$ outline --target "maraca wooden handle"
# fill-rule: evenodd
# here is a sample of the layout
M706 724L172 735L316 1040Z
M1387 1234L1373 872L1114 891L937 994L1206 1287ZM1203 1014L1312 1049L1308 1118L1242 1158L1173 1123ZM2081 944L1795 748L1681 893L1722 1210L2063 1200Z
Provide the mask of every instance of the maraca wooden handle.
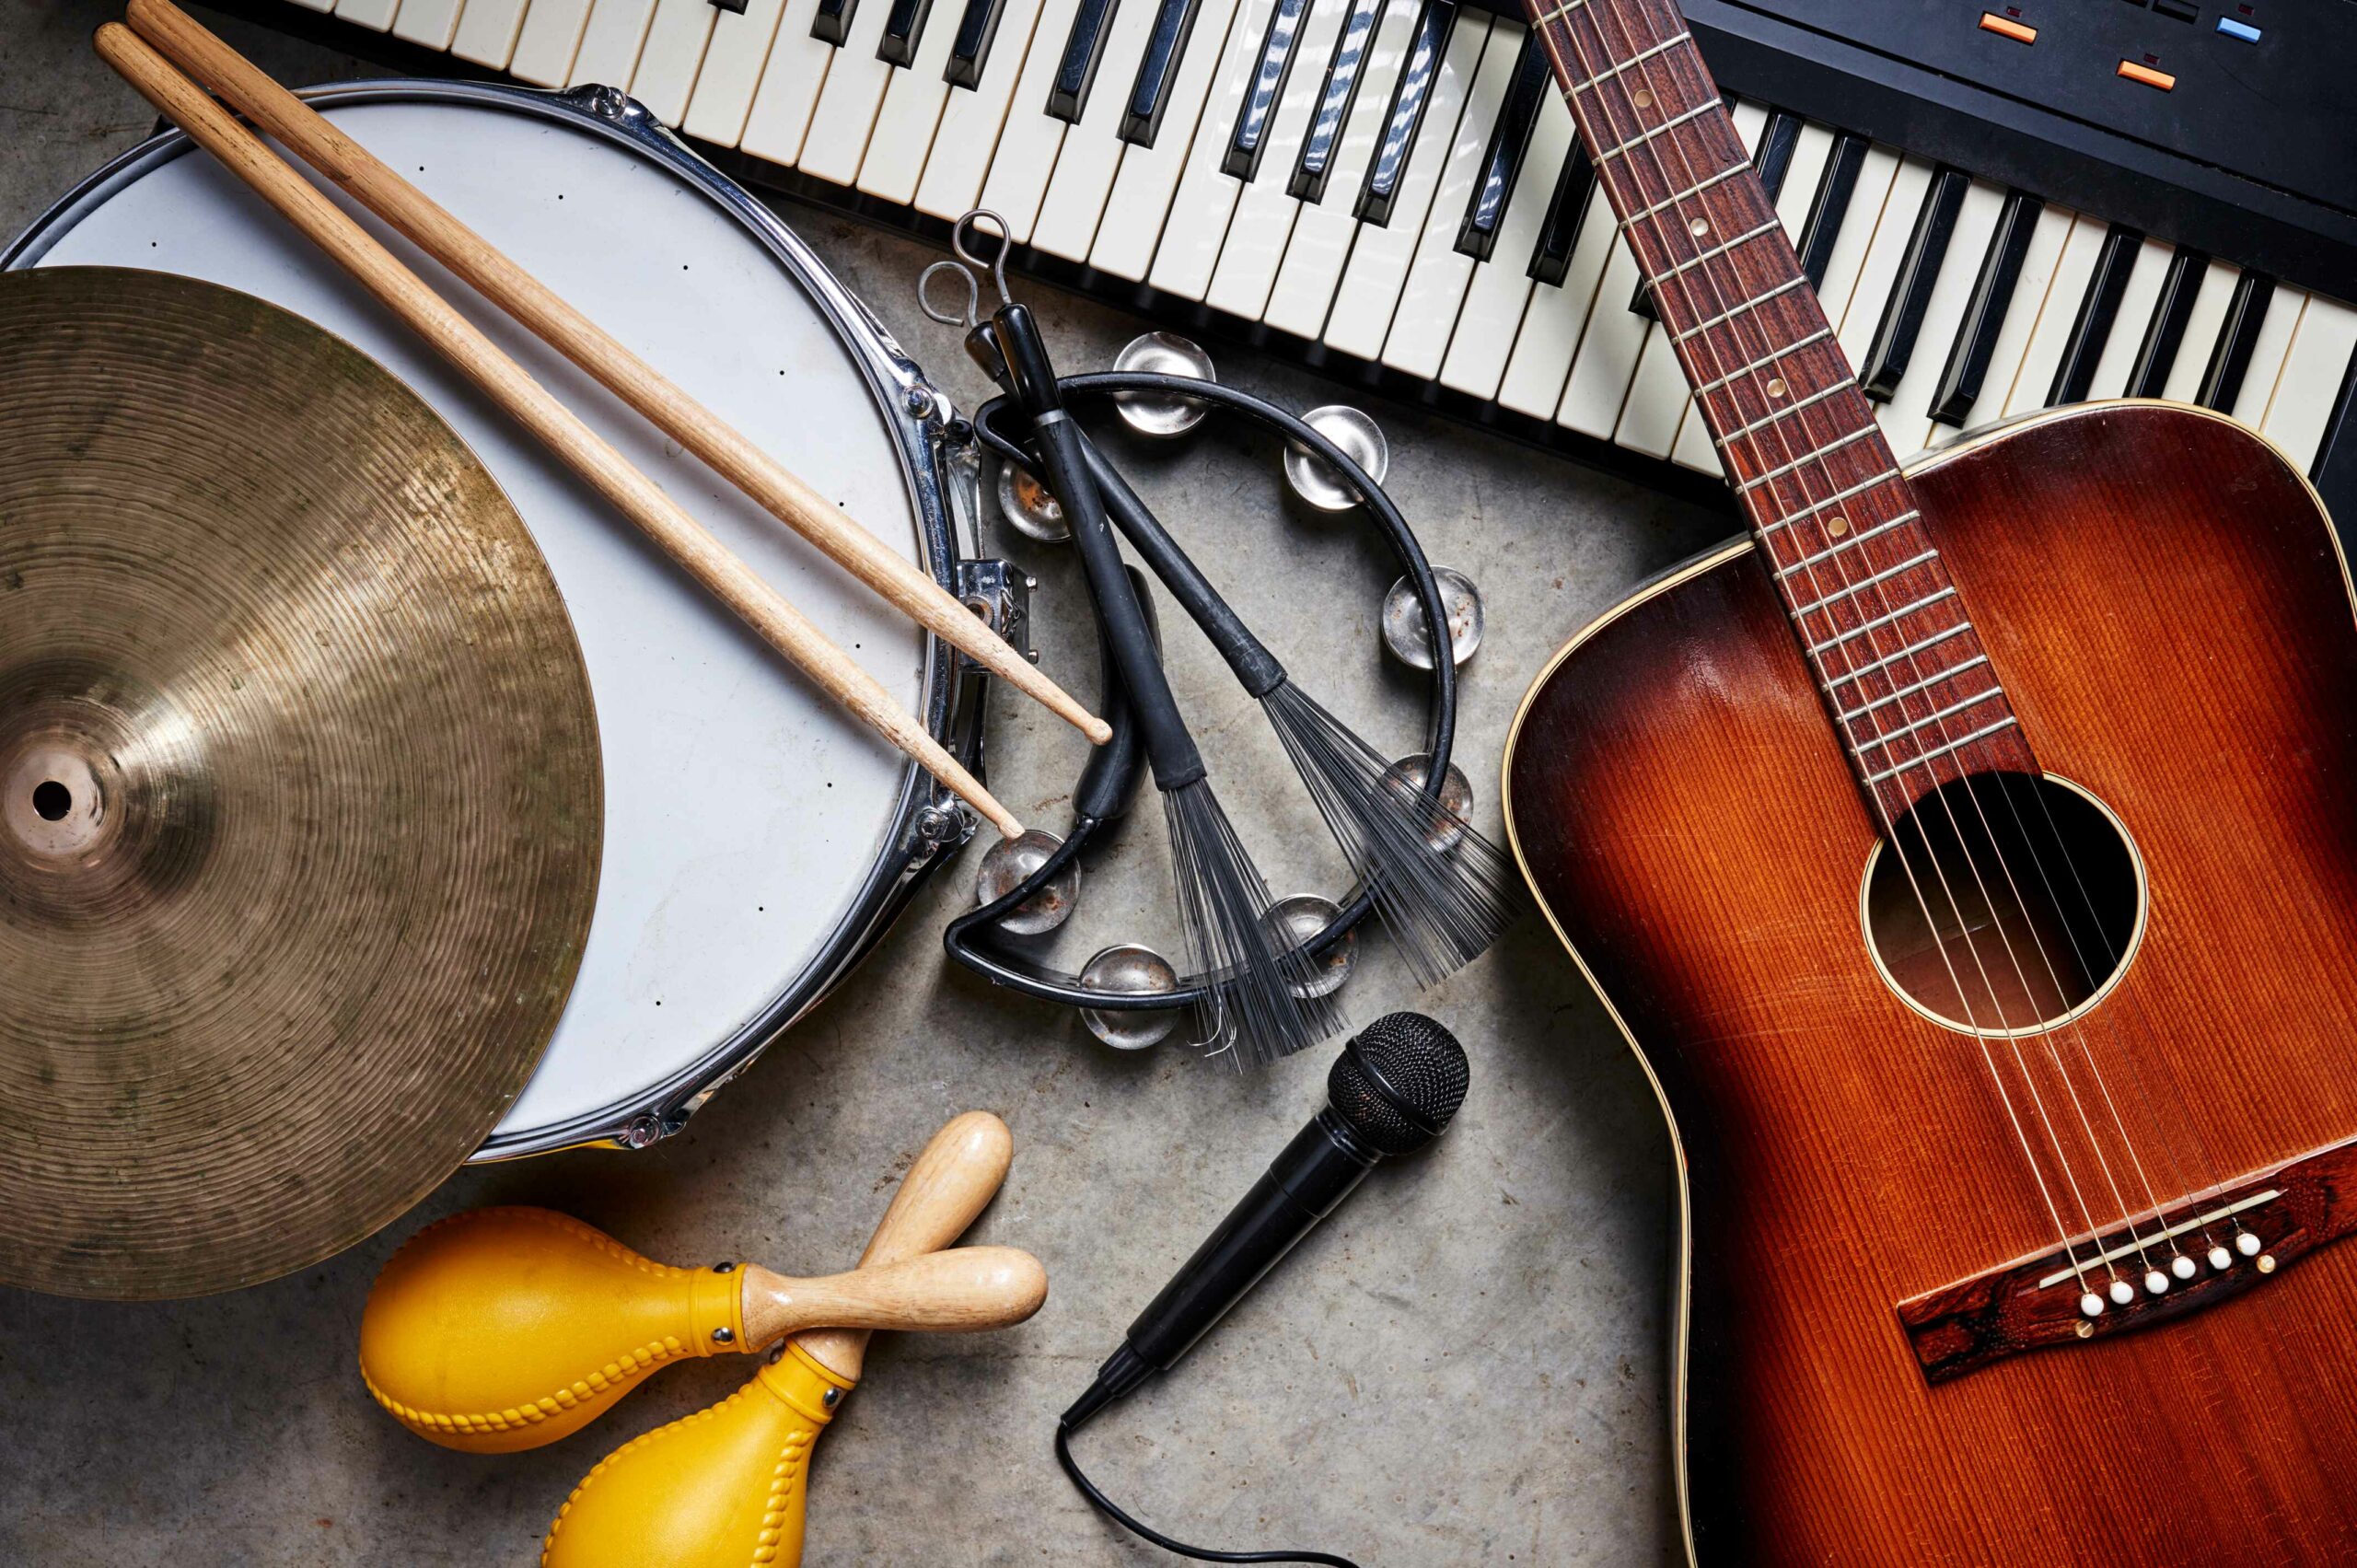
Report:
M1030 1317L1046 1297L1046 1272L1032 1255L1008 1247L973 1247L939 1251L819 1279L791 1279L755 1265L746 1269L743 1318L748 1344L758 1345L783 1335L819 1326L872 1330L970 1331L1004 1328Z

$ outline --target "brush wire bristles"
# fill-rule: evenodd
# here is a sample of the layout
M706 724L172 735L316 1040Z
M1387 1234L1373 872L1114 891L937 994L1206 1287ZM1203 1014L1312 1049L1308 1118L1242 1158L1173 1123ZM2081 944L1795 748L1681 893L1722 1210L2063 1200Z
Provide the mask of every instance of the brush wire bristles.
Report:
M1261 699L1265 711L1353 870L1374 893L1376 904L1418 981L1427 986L1446 978L1488 948L1523 906L1520 878L1507 856L1454 813L1424 794L1414 778L1378 752L1288 680Z
M1339 1033L1345 1026L1340 1008L1330 998L1311 996L1318 962L1293 943L1271 913L1273 901L1264 882L1206 782L1200 781L1163 793L1188 957L1208 993L1198 1009L1205 1050L1226 1051L1239 1067L1265 1064Z

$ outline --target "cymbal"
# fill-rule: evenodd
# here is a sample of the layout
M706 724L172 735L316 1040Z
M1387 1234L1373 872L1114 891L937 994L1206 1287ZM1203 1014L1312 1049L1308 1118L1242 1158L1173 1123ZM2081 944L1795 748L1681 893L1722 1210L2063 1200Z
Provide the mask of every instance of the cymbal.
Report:
M489 472L426 403L351 345L275 306L194 279L117 269L58 268L0 273L0 1282L69 1295L142 1299L199 1294L266 1280L333 1254L405 1212L474 1151L528 1077L561 1014L586 943L599 863L603 787L591 693L564 605L532 539Z

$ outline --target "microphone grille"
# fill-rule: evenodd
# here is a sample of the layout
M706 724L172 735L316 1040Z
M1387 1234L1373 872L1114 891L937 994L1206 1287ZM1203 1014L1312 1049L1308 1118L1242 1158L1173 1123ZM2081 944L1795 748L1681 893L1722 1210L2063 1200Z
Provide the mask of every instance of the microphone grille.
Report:
M1353 1040L1329 1072L1329 1093L1335 1110L1358 1133L1385 1155L1401 1155L1423 1146L1444 1130L1461 1105L1469 1086L1469 1063L1461 1045L1446 1028L1424 1015L1399 1011L1377 1019Z

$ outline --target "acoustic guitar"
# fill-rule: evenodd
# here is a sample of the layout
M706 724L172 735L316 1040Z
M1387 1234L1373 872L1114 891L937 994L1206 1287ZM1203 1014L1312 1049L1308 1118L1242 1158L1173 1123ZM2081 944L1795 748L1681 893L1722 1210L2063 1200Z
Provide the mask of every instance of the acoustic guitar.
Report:
M1530 14L1748 521L1750 538L1670 571L1578 633L1526 696L1504 764L1508 828L1533 890L1650 1074L1672 1128L1681 1209L1673 1314L1674 1443L1687 1550L1704 1564L2219 1564L2357 1562L2357 621L2340 546L2305 479L2253 432L2201 410L2142 401L2082 405L2024 418L1903 467L1891 454L1672 0L1534 0Z

